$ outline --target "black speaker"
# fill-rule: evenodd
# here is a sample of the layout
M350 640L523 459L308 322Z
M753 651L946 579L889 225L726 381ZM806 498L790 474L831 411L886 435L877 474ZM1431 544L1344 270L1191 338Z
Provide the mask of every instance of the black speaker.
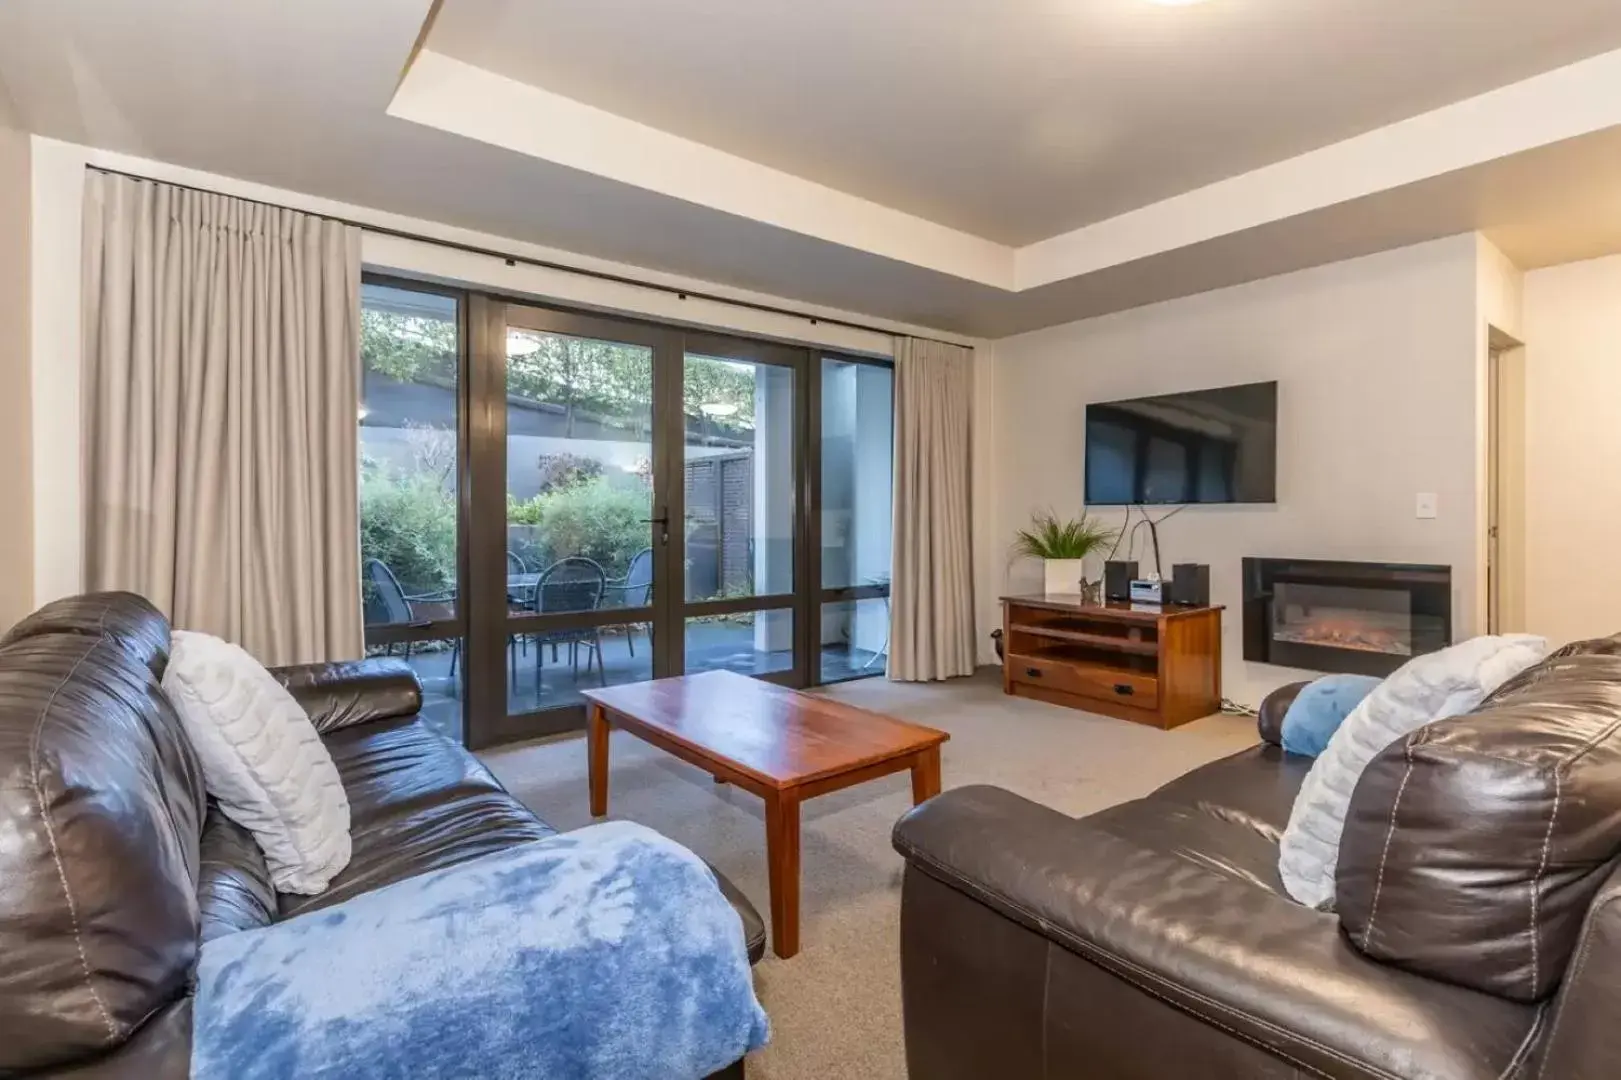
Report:
M1174 604L1196 606L1208 606L1210 597L1209 565L1205 564L1174 564L1170 587L1170 602Z
M1134 561L1117 561L1111 560L1105 562L1104 583L1104 598L1110 601L1130 601L1130 583L1138 576L1138 563Z

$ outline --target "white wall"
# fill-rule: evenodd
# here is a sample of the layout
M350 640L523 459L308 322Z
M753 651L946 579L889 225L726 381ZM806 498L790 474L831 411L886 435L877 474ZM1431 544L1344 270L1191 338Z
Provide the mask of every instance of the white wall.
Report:
M868 364L855 366L855 424L853 450L855 481L853 500L851 582L865 585L880 577L889 581L892 564L893 461L894 429L893 373ZM888 603L870 600L855 604L851 642L856 648L877 653L885 648L889 635Z
M752 531L755 595L794 592L794 529L797 506L793 481L795 456L794 419L796 412L793 373L767 365L755 368ZM794 630L790 616L769 617L761 615L754 617L754 647L759 652L792 651Z
M1160 527L1164 563L1210 563L1213 602L1226 605L1223 627L1224 693L1251 704L1296 673L1242 661L1240 559L1246 555L1443 563L1453 567L1455 637L1474 633L1478 616L1481 355L1478 347L1480 253L1473 233L1424 244L998 341L991 369L994 461L976 492L976 511L995 523L982 526L981 637L996 625L1000 612L987 602L991 591L1040 591L1040 566L1006 560L1011 534L1038 507L1077 512L1083 497L1084 410L1088 402L1273 379L1279 382L1278 502L1274 505L1190 507ZM1439 518L1416 519L1414 498L1422 491L1439 495ZM1099 511L1116 524L1121 511Z
M82 526L79 446L81 258L83 172L87 166L99 166L416 234L733 298L970 345L978 342L956 335L593 258L523 242L126 155L35 136L31 139L32 210L31 265L33 280L30 362L32 415L40 419L31 432L33 508L33 603L80 591L82 580ZM432 243L366 233L362 253L368 267L587 308L881 356L893 355L893 336L673 295L524 264L516 265ZM27 433L26 416L22 427L0 423L6 434Z
M1483 335L1486 327L1493 327L1518 340L1524 341L1524 274L1497 247L1484 237L1476 234L1477 256L1477 294L1479 309L1479 322Z
M0 383L6 390L0 397L0 460L7 464L0 476L0 505L6 508L0 523L0 627L7 627L28 613L33 606L32 555L32 489L30 465L29 365L30 349L30 249L31 183L29 139L16 119L4 89L0 87Z
M1527 629L1561 642L1621 632L1621 576L1613 561L1617 537L1621 535L1621 354L1621 256L1617 256L1534 271L1525 275L1526 574L1525 603Z

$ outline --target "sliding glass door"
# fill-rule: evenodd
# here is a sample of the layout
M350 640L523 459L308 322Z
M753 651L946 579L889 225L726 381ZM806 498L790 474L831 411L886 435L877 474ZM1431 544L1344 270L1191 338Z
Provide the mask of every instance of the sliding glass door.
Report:
M672 567L668 426L678 340L669 330L624 321L481 300L477 328L475 406L473 481L476 492L471 526L477 586L475 647L481 665L472 725L475 746L583 727L585 688L640 681L676 673L665 601Z
M682 667L686 673L723 669L800 686L809 681L804 651L795 632L807 615L801 604L805 538L803 383L808 359L804 350L715 336L686 334L683 341L681 478L677 498L683 522Z
M497 403L474 409L472 481L476 493L498 487L500 499L475 497L471 525L475 588L473 742L477 746L583 727L584 689L721 668L802 687L813 677L798 629L807 621L804 407L808 353L801 350L601 317L477 301L474 398Z
M893 374L886 362L823 355L805 348L515 303L483 295L368 277L362 293L361 528L368 652L404 658L423 682L427 715L447 734L477 747L577 729L584 724L583 689L723 669L799 687L883 673L887 649Z

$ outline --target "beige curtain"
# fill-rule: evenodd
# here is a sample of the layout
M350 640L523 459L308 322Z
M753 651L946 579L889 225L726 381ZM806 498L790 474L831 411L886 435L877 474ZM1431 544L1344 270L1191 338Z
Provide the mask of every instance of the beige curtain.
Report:
M975 668L970 509L970 408L972 390L971 349L922 339L898 338L896 350L895 484L889 678L898 681L933 680L971 674Z
M242 200L94 171L87 173L84 222L84 411L86 582L91 589L126 589L143 594L168 613L177 627L205 631L239 643L267 665L358 657L363 649L359 576L357 431L360 280L360 230L330 220Z

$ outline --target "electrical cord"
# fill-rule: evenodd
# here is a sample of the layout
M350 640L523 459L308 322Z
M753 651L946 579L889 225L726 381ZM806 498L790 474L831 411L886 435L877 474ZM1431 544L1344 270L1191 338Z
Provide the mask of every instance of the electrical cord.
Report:
M1134 558L1138 541L1138 531L1147 524L1147 519L1145 514L1132 529L1130 538L1128 542L1127 557L1129 559Z
M1125 536L1130 523L1131 512L1134 506L1128 503L1122 525L1116 535L1113 545L1106 557L1106 561L1112 561L1117 553L1121 540Z
M1137 540L1137 531L1145 525L1149 527L1152 536L1160 524L1186 509L1190 504L1185 503L1156 518L1150 518L1146 510L1139 506L1139 511L1142 517L1132 529L1128 547L1127 558L1131 558L1135 551ZM1156 561L1156 572L1162 572Z

